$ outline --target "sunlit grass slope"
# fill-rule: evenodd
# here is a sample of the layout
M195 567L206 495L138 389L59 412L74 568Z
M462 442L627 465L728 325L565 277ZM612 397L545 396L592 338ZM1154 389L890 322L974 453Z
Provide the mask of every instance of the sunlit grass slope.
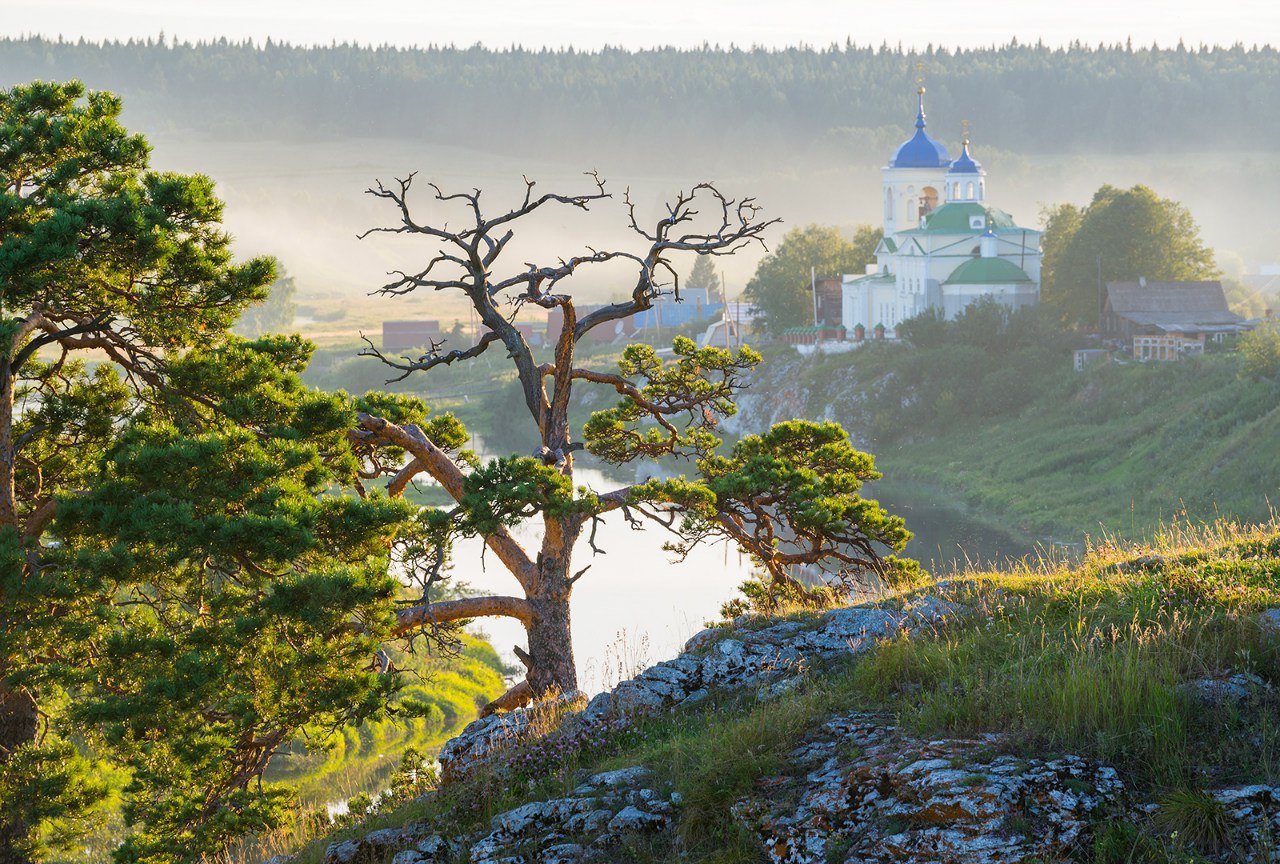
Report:
M422 716L397 716L335 731L312 730L288 753L274 759L265 779L287 782L298 787L301 801L310 806L343 800L363 790L377 794L408 748L431 752L476 717L478 708L503 692L503 663L490 644L463 633L460 652L453 656L426 657L396 652L393 660L406 674L407 684L397 695L396 704L414 703Z
M911 494L965 506L976 517L1031 534L1072 540L1109 533L1136 539L1150 536L1159 524L1185 515L1197 521L1265 519L1280 490L1275 455L1280 436L1280 382L1243 377L1236 354L1223 351L1176 363L1111 364L1076 373L1071 369L1071 337L1054 333L1055 345L1035 344L997 355L966 344L920 349L902 345L871 345L849 354L799 359L784 352L767 356L756 391L793 412L835 418L874 454L888 484L922 486Z
M1146 536L1154 525L1186 513L1193 518L1257 518L1266 513L1280 491L1280 476L1276 469L1276 445L1280 440L1280 389L1275 382L1246 380L1238 375L1236 357L1219 355L1184 363L1105 367L1080 376L1065 366L1034 401L1016 414L983 418L939 430L929 443L911 442L884 458L884 465L898 476L936 482L960 493L973 508L1010 516L1021 528L1032 531L1120 532L1129 536Z

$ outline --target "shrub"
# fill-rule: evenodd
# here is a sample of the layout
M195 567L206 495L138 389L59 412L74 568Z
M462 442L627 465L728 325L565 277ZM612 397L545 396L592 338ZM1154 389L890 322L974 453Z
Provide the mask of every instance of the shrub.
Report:
M1275 379L1280 376L1280 323L1273 319L1267 319L1254 330L1241 337L1239 341L1239 348L1242 359L1241 366L1241 375L1254 379Z

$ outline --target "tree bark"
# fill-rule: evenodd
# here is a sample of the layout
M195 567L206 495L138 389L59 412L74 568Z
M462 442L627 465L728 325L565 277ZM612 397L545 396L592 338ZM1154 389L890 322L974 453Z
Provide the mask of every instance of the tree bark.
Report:
M2 347L6 356L0 363L0 532L10 531L20 538L19 512L15 486L16 455L13 436L14 400L16 378L10 358L33 327L34 314L23 326L10 344ZM0 772L18 748L36 743L38 716L34 700L28 692L11 690L3 681L3 675L9 671L9 658L0 657ZM0 864L25 864L29 860L18 848L28 836L28 825L16 814L9 820L0 813ZM7 603L0 593L0 615L4 614Z
M571 631L570 599L573 581L569 573L573 546L581 531L581 520L577 518L564 519L548 517L544 520L545 530L542 548L538 558L538 578L527 598L533 614L526 626L530 659L527 680L536 699L555 693L567 694L579 690Z
M35 743L38 729L38 716L34 699L27 692L13 691L0 681L0 766L7 762L15 751L22 746ZM0 864L28 864L28 858L19 848L28 835L28 826L19 816L8 822L0 815Z
M392 631L393 635L400 636L422 627L478 617L500 616L514 618L527 625L532 616L532 611L527 601L522 598L502 596L481 596L424 604L403 609L397 611L397 619Z
M0 361L0 531L9 526L17 533L19 528L15 478L16 470L16 457L13 435L15 377L12 373L11 361L6 358Z
M553 693L568 694L579 690L572 641L569 599L567 592L562 597L550 596L533 598L530 602L534 609L534 616L526 628L528 639L531 664L526 678L536 698L542 698Z

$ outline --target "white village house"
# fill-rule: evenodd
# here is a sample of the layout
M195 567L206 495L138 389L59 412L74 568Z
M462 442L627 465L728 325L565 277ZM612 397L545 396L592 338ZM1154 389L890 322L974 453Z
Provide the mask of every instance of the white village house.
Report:
M901 145L882 171L884 239L876 250L876 261L865 274L842 277L842 323L851 337L860 329L869 335L881 324L889 337L895 326L929 308L940 308L949 320L978 298L988 296L1015 309L1039 302L1041 257L1039 231L1018 227L1010 215L987 204L986 171L971 157L967 133L959 157L952 161L945 146L925 133L924 87L920 87L915 135Z

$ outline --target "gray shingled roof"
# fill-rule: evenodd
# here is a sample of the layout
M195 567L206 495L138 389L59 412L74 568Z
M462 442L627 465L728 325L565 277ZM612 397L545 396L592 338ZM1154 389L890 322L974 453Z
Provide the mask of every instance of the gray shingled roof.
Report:
M1135 282L1107 283L1106 287L1111 309L1114 313L1137 324L1168 329L1238 324L1245 319L1230 310L1220 281L1164 282L1148 281L1145 285Z
M1147 281L1145 285L1137 282L1109 282L1106 286L1112 309L1118 314L1133 312L1204 313L1230 313L1224 291L1220 281L1170 282Z

